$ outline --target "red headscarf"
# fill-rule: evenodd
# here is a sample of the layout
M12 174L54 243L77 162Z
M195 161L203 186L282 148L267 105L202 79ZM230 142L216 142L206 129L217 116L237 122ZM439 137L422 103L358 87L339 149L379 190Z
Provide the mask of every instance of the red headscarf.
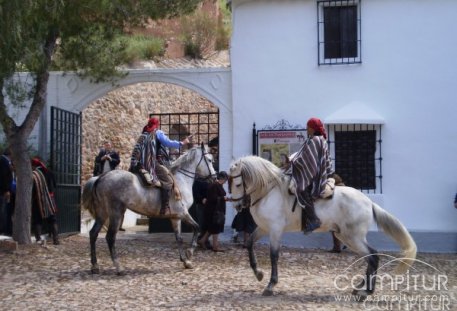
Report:
M326 140L327 138L327 134L324 126L320 119L316 118L310 118L307 123L307 127L309 127L313 129L314 131L320 133Z
M38 157L35 157L31 159L31 163L33 167L42 167L42 168L46 173L48 170L46 166Z
M147 132L149 133L158 128L160 124L160 122L158 118L153 117L151 118L150 118L147 125L143 128L143 132Z

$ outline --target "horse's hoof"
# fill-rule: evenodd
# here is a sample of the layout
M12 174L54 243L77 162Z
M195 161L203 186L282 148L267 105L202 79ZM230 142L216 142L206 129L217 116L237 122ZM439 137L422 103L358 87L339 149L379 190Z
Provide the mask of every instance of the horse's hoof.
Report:
M352 293L352 295L356 297L355 301L362 302L363 302L369 297L367 296L371 294L366 291L367 290L354 290Z
M93 268L91 268L91 273L94 274L100 274L100 269L97 267Z
M262 281L264 276L264 275L263 271L259 270L260 271L256 271L255 274L256 277L258 281Z
M192 265L191 261L187 260L185 261L184 262L184 267L187 269L193 269L193 265Z
M193 249L187 249L186 252L186 258L190 260L193 256Z
M272 290L268 288L264 289L264 290L262 294L262 296L272 296L273 294L273 290Z
M117 275L120 276L125 276L126 274L127 273L123 270L119 270L121 271L117 271Z

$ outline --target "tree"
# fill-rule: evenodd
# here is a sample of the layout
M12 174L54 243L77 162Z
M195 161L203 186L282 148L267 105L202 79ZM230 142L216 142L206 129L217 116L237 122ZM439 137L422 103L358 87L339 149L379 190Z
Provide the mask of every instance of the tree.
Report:
M13 239L20 244L27 244L31 242L30 227L31 216L32 170L27 145L27 141L45 105L49 72L54 69L59 69L76 71L82 78L90 78L92 82L113 81L124 74L116 69L123 62L126 45L118 37L128 26L139 25L150 19L169 18L193 12L201 0L41 0L0 0L0 120L16 171L17 181L17 196L13 226ZM7 103L18 106L27 106L29 110L21 124L17 124L9 113ZM20 80L20 71L29 73L27 81Z

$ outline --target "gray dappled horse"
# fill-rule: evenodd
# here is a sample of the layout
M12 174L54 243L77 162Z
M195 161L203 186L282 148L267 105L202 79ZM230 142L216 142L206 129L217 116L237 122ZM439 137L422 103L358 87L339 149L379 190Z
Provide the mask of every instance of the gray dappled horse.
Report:
M115 247L116 236L121 224L122 215L129 209L139 214L150 217L169 218L172 224L179 250L180 258L186 268L192 268L191 258L194 251L199 230L198 224L192 218L188 211L193 202L192 186L195 178L210 178L216 174L212 164L213 158L202 145L201 147L194 147L178 158L172 165L170 170L175 180L175 187L170 199L170 215L159 216L161 203L160 190L156 188L143 186L136 175L124 170L114 170L90 179L84 187L82 197L82 206L88 210L96 221L90 231L90 238L92 273L99 273L96 255L96 242L98 235L104 224L108 223L106 238L112 260L118 273L122 275L123 271L117 258ZM184 254L183 249L183 240L181 234L181 220L190 225L193 231L191 246Z
M270 240L271 278L268 285L263 291L263 295L272 295L274 286L278 283L278 272L277 267L281 237L284 232L301 231L302 207L295 207L295 195L289 193L289 187L290 177L272 163L257 156L245 156L233 162L229 171L229 190L232 195L232 200L245 207L249 208L254 220L258 226L248 241L248 249L251 268L259 281L263 280L263 272L257 268L256 258L253 247L255 241L268 234ZM320 199L315 202L315 211L322 223L321 227L313 232L320 232L333 231L339 240L367 261L368 265L365 276L359 285L354 289L353 294L363 299L374 292L379 259L377 252L367 244L366 236L371 224L374 222L399 245L403 253L403 258L398 259L397 273L405 273L416 257L416 245L412 238L400 221L372 201L361 192L351 187L337 186L331 199Z

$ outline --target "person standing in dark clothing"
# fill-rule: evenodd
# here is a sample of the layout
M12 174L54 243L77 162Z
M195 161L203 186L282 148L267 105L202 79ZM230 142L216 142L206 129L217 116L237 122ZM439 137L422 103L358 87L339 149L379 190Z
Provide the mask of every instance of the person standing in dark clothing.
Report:
M234 219L232 224L232 228L236 230L238 232L243 232L243 247L247 247L247 242L251 234L253 233L257 226L250 212L250 208L242 208L237 214Z
M207 200L207 191L209 184L208 180L199 179L195 179L192 189L193 193L195 207L196 209L196 214L197 222L200 229L200 233L197 239L201 239L205 233L203 230L205 223L205 204ZM205 248L210 248L209 241Z
M33 177L32 200L32 224L37 242L41 241L42 226L44 222L47 222L51 234L53 238L54 245L60 244L58 236L58 228L56 220L57 208L54 197L54 192L56 188L56 182L53 174L38 157L32 158Z
M204 248L204 246L208 240L209 236L212 235L212 249L216 252L221 252L225 251L219 247L218 235L224 231L226 207L226 202L228 199L226 196L226 192L223 187L223 185L228 179L228 174L224 171L222 171L217 174L217 179L207 187L207 199L205 209L205 224L203 230L206 231L203 237L197 243Z
M13 178L13 172L12 163L10 159L10 153L7 148L0 157L0 234L2 233L7 234L8 228L8 221L8 205L10 204L11 196L11 190Z
M116 151L112 149L112 144L108 141L104 141L104 148L101 149L99 153L95 159L95 166L93 176L97 176L101 174L115 169L120 163L120 159L119 155Z

